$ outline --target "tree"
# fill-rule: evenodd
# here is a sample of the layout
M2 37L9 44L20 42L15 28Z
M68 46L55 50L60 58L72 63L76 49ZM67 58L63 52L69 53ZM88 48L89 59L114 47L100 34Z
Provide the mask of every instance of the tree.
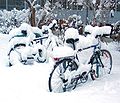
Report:
M27 0L25 0L28 5L28 6L30 9L30 15L29 19L31 26L36 26L36 22L35 19L36 21L35 16L35 10L36 12L34 5L35 7L36 0L31 0L33 1Z
M43 7L39 5L38 7L38 5L36 1L38 0L31 0L33 1L27 0L25 0L28 5L28 6L30 10L30 14L29 19L31 26L36 26L40 28L41 28L42 25L46 24L51 17L52 16L52 12L56 7L56 6L55 4L52 8L51 5L51 3L47 0ZM39 7L39 9L37 8ZM37 16L38 15L40 16Z
M88 9L91 9L93 12L93 19L96 19L97 21L102 23L107 22L109 14L111 13L111 17L114 17L114 11L116 7L117 3L116 1L118 0L84 0L83 3L83 4L86 9L86 13L87 11L86 16L86 20L87 22L88 13Z
M86 24L88 24L88 10L92 8L93 8L91 4L91 1L89 0L85 0L82 2L86 10Z
M52 9L50 8L51 4L49 1L47 1L42 9L41 14L39 20L37 24L37 25L40 29L42 26L43 25L47 23L48 22L48 18L49 20L52 12Z
M116 7L116 0L99 0L99 4L97 1L95 5L97 8L95 10L95 14L96 12L95 17L96 18L98 18L98 21L102 23L107 22L108 22L109 15L109 13L111 17L114 17L114 11Z

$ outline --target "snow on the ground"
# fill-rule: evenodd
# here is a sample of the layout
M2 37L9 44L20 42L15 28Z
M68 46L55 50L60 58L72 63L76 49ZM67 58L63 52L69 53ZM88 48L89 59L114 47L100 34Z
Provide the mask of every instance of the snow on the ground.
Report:
M110 50L113 58L113 66L111 74L104 77L102 77L94 81L91 80L84 84L78 86L74 91L62 93L50 93L48 90L48 80L52 65L49 63L40 64L36 63L33 65L26 65L18 64L11 67L4 66L7 60L6 54L7 56L7 48L8 40L9 40L7 35L4 35L0 34L0 103L48 103L46 102L54 103L59 102L63 103L67 102L72 103L119 103L120 101L119 96L120 98L120 67L119 69L120 64L119 59L120 61L120 52L116 51L113 43L103 47Z

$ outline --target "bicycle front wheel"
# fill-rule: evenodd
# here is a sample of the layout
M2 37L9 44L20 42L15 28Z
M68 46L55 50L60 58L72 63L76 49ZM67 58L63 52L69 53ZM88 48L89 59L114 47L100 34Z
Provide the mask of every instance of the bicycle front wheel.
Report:
M104 49L102 50L101 50L100 54L101 66L100 65L101 68L99 72L99 76L100 75L110 74L112 69L112 57L109 51Z
M98 56L96 56L96 64L95 62L92 66L92 70L91 75L92 80L96 80L95 79L103 76L107 74L110 74L111 73L112 65L112 57L109 51L104 49L100 51L98 55L97 53Z
M67 77L68 76L70 76L70 72L77 69L78 68L76 62L71 59L66 59L62 60L58 62L54 65L54 69L52 71L50 75L48 84L49 86L49 91L52 92L56 92L60 93L62 92L69 91L75 88L76 86L77 81L76 80L72 80L72 82L70 83L67 82L69 81Z

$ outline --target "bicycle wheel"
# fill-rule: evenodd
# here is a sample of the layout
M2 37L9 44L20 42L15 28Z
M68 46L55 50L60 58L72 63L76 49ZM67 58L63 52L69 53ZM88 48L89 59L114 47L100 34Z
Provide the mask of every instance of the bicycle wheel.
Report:
M49 91L52 92L59 92L59 93L72 90L72 88L73 90L77 82L76 80L71 78L71 80L69 77L71 72L75 70L77 70L78 66L77 66L76 62L71 59L65 59L63 60L62 60L58 62L54 65L54 68L51 73L49 79ZM68 79L68 77L70 79L70 83Z
M99 75L101 75L101 76L106 74L110 74L111 73L112 65L112 57L109 51L104 49L102 51L101 49L100 55L100 59L102 64L100 65L101 69L100 67Z
M96 54L99 56L95 56L96 61L95 59L96 63L92 65L92 69L91 76L92 80L95 80L97 78L107 74L110 74L112 67L112 57L109 51L104 49L100 51L99 54Z
M23 48L27 46L23 43L18 44L14 45L14 48L10 48L8 55L8 62L9 60L8 66L10 67L15 64L21 62L21 56L19 52L17 52L21 49L22 50L21 48Z

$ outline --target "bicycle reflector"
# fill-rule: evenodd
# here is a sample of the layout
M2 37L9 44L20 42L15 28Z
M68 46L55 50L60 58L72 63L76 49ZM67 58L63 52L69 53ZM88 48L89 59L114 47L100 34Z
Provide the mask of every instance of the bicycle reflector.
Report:
M54 58L53 57L54 61L59 61L60 58Z

